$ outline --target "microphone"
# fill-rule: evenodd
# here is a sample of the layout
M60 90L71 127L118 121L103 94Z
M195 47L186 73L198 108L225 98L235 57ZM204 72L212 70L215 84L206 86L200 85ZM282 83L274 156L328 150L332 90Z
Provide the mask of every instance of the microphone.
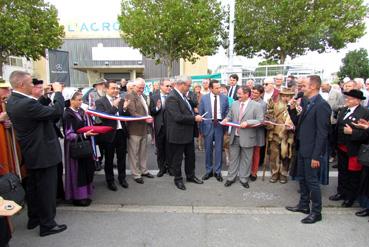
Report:
M302 98L304 96L304 92L300 91L302 92L298 92L298 94L293 98L296 100Z

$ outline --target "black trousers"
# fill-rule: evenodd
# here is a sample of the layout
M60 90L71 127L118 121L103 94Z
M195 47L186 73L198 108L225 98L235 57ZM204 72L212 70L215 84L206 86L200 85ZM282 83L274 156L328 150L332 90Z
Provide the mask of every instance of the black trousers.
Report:
M104 143L105 163L104 168L106 181L109 183L114 182L113 163L114 155L115 153L117 157L118 179L120 181L126 178L126 162L127 142L127 138L123 131L124 130L117 130L117 132L114 139L112 143Z
M57 165L46 168L38 169L28 169L27 171L28 177L26 191L27 205L29 221L33 224L34 223L40 224L40 232L45 231L49 229L54 227L56 223L54 219L56 214L56 203L57 181Z
M360 185L360 181L361 171L349 171L348 168L348 160L349 158L346 153L338 149L337 153L338 157L338 182L337 193L339 193L343 195L345 200L354 200L357 198Z
M191 143L185 144L179 144L169 143L171 156L171 166L173 170L175 179L173 180L178 181L183 180L182 175L182 169L181 169L183 158L183 154L185 157L185 173L187 178L193 178L195 175L195 149L194 142L192 141Z
M299 206L305 208L310 208L310 200L312 203L311 212L318 214L320 214L322 209L322 200L320 187L319 174L320 168L313 169L311 166L311 158L303 158L299 152L297 162L300 187L300 199Z
M168 145L166 139L165 130L162 128L161 128L158 134L155 135L156 151L157 157L157 161L158 167L160 171L164 171L169 170L169 164L167 156L168 152Z
M64 200L65 199L65 195L63 181L63 164L61 161L57 166L57 193L56 198Z

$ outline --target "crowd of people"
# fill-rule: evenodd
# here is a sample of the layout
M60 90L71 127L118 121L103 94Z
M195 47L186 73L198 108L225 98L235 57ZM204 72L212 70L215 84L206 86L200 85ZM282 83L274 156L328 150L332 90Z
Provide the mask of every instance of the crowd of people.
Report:
M1 173L16 172L13 154L18 156L21 176L27 193L28 229L40 228L40 237L65 231L68 226L54 222L57 201L66 200L77 206L90 206L93 189L94 172L103 168L107 187L111 191L118 191L113 170L113 160L116 155L119 185L126 190L129 186L126 174L126 159L135 183L144 184L145 179L153 179L154 175L149 172L147 164L147 146L150 134L155 142L158 171L157 178L167 173L174 178L174 185L181 190L186 190L185 182L199 184L213 177L223 184L222 169L226 163L227 173L223 186L229 187L238 180L245 189L250 188L250 181L256 181L261 165L264 172L269 164L271 176L268 182L286 184L289 178L298 180L300 184L300 200L296 206L285 207L290 211L308 214L301 223L314 223L322 219L321 184L328 184L329 163L337 160L338 174L337 193L328 199L335 201L342 200L342 207L351 207L357 199L363 208L356 216L369 216L369 167L361 165L357 158L360 146L367 143L369 134L369 112L368 108L369 80L345 78L341 84L332 84L315 75L298 78L291 76L285 79L283 75L264 79L261 85L249 80L242 86L236 73L230 76L227 86L216 80L204 79L201 84L191 82L191 78L179 76L173 79L163 79L155 83L149 95L144 94L146 82L141 78L128 82L123 79L120 84L102 79L97 80L85 97L79 90L63 91L63 86L57 82L45 87L41 81L22 71L14 71L10 77L10 84L3 81L0 85L0 94L3 104L0 113ZM205 165L205 174L200 178L195 175L195 149L205 152ZM92 152L83 158L76 158L72 151L73 144L85 141L90 144ZM4 133L10 128L14 130L17 142L17 150L9 150L9 141ZM109 132L99 132L91 128L83 132L79 130L93 126L110 126ZM60 143L59 138L64 138L64 165ZM182 174L183 158L184 162L185 180Z

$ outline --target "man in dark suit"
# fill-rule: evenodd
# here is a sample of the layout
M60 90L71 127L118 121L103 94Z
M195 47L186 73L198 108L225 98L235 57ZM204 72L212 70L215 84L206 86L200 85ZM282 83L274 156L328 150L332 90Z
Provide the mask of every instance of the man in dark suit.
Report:
M10 76L10 81L14 90L8 101L7 111L10 118L16 131L16 136L20 146L22 155L24 158L28 175L27 189L28 207L28 214L29 220L26 228L32 229L40 225L40 236L45 236L61 232L67 229L67 225L58 225L54 219L56 214L57 166L62 160L62 154L60 144L53 125L54 121L62 116L64 108L64 99L61 93L63 87L58 83L54 83L53 87L55 94L53 106L43 106L34 98L31 95L33 87L32 78L29 73L18 71L14 71Z
M128 184L126 180L126 163L127 141L127 131L125 122L103 118L101 118L102 126L112 126L113 131L100 135L99 136L99 140L104 147L105 153L105 164L104 166L105 176L108 188L113 191L118 191L114 181L113 164L114 154L118 155L117 156L118 180L120 185L124 188L128 188ZM113 115L128 115L130 114L126 111L129 101L125 101L118 97L119 93L119 87L115 82L111 81L109 82L105 82L106 91L106 95L96 101L96 111L102 112Z
M365 131L361 129L356 128L354 124L358 123L359 119L369 120L369 111L361 105L362 100L366 100L361 90L353 89L348 92L344 92L345 98L345 106L338 114L336 128L334 134L337 139L336 141L338 161L338 181L337 194L329 197L329 199L333 201L344 200L342 204L343 207L351 207L358 195L362 166L357 162L357 157L361 144L366 141Z
M239 78L237 74L232 74L231 76L230 74L229 80L228 97L230 97L234 99L235 101L238 100L237 91L238 91L239 85L237 85Z
M224 126L219 123L227 116L229 107L228 102L228 97L220 93L220 83L216 80L211 80L209 86L211 92L203 96L200 103L199 108L199 114L208 120L202 122L200 126L202 132L205 138L206 166L206 173L202 179L206 180L213 176L215 176L218 181L220 182L224 181L221 175L222 161L222 155L224 130ZM213 140L215 144L215 166L213 163Z
M161 177L168 171L170 174L171 172L169 169L169 162L167 158L168 152L167 152L166 129L164 117L164 114L166 106L166 100L171 89L171 83L169 79L165 79L160 81L160 91L157 93L153 93L150 98L151 103L150 104L150 112L154 119L155 142L156 146L157 162L159 170L157 176Z
M300 178L300 200L297 206L291 207L286 207L287 210L295 212L301 212L309 215L300 222L307 224L314 223L322 219L321 211L322 207L322 203L319 177L320 165L323 165L322 158L327 151L328 143L328 136L330 125L330 121L331 109L328 103L321 97L319 93L321 82L320 77L313 75L304 80L303 85L304 96L308 98L307 104L303 106L301 113L299 115L295 105L295 98L291 99L289 109L289 114L296 128L296 146L298 158L297 164L298 174ZM310 211L310 201L312 201L312 207Z
M185 154L185 169L187 180L187 182L192 182L198 184L202 184L203 182L195 176L195 162L194 139L194 131L196 122L202 122L202 117L199 115L195 115L190 104L185 96L191 85L191 79L186 77L178 77L176 79L175 88L170 92L166 102L166 109L165 114L167 129L167 139L170 146L171 158L171 165L173 169L175 178L174 179L175 184L178 189L185 190L186 188L183 182L183 179L181 173L181 167L183 156Z

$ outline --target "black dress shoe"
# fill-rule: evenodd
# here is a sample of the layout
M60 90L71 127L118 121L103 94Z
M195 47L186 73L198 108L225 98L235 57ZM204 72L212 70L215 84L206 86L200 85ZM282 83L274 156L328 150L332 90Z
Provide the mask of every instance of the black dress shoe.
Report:
M293 206L295 207L287 206L286 209L292 212L300 212L305 214L309 214L310 213L310 209L308 208L303 208L299 206Z
M144 182L143 178L135 178L134 181L140 184L144 184Z
M154 178L154 176L148 172L149 173L142 174L142 176L149 178Z
M216 174L215 177L217 181L222 182L223 182L223 176L222 178L221 174Z
M95 171L99 171L102 170L102 162L100 161L96 161L95 164Z
M301 220L301 223L306 224L312 224L322 220L322 215L320 214L312 213L310 214L305 218Z
M250 175L249 177L251 181L256 181L257 180L257 176Z
M249 188L249 186L248 182L240 182L243 187L245 188Z
M331 166L333 167L332 168L338 169L336 168L338 168L338 165L336 164Z
M157 177L161 177L167 172L164 170L159 170L158 174L157 172Z
M183 182L184 181L175 181L175 184L178 189L182 190L186 190L186 188Z
M344 199L343 195L339 193L336 194L329 197L329 200L333 201L337 201L342 200Z
M345 200L341 205L341 206L346 208L350 207L354 204L354 200Z
M369 209L364 209L364 210L356 212L355 215L360 217L364 217L369 216Z
M112 191L117 191L117 187L114 182L108 182L107 185L108 189Z
M31 230L39 226L39 221L37 221L29 220L27 224L27 229L30 230Z
M204 182L196 177L195 176L192 178L187 178L186 181L189 182L199 184L203 184Z
M202 180L207 180L211 177L213 177L213 173L212 172L210 173L205 174L202 178Z
M168 169L168 172L169 176L174 176L174 172L170 169Z
M224 185L226 187L228 187L232 185L235 181L233 181L227 180Z
M80 200L73 200L73 205L76 206L82 207L86 207L90 205L92 201L91 199L82 199Z
M67 226L63 224L64 225L57 225L50 229L46 230L40 231L40 236L42 237L47 236L52 234L56 234L66 230L67 228Z
M120 181L119 179L119 184L124 188L128 188L129 186L126 180L127 179L121 179Z

